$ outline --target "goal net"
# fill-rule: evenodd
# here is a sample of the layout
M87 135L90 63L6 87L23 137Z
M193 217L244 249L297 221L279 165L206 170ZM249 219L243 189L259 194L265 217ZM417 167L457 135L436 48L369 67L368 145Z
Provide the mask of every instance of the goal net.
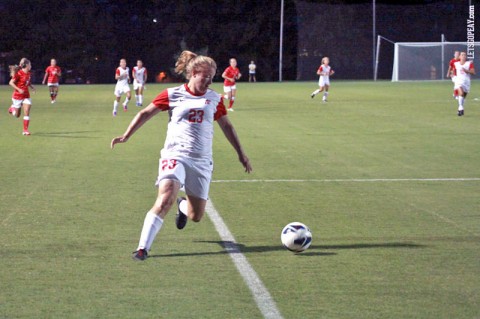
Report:
M409 81L418 80L422 81L429 80L439 80L446 79L446 75L449 62L453 57L455 51L474 53L480 56L480 42L469 43L467 48L467 42L397 42L394 46L394 57L392 77L392 81ZM472 56L467 55L467 59Z

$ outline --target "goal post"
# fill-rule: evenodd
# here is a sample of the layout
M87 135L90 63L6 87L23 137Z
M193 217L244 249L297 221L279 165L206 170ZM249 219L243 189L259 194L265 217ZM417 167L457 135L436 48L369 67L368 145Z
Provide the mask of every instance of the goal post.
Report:
M467 42L398 42L394 44L394 56L392 78L392 82L403 81L413 81L442 80L447 78L446 73L448 69L448 64L454 54L454 51L462 51L467 52ZM471 53L473 44L473 52L480 56L480 41L472 43L468 43L468 49Z

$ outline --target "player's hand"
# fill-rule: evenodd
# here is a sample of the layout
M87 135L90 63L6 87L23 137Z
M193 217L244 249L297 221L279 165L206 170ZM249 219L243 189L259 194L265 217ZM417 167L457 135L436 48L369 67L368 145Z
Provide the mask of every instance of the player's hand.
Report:
M249 158L245 155L243 155L239 157L240 162L241 162L245 169L246 174L247 173L251 173L253 170L253 169L250 163Z
M17 91L21 94L24 94L24 90L19 88Z
M123 136L118 136L120 137L116 137L112 139L111 144L111 149L114 149L114 146L119 143L124 143L128 141L128 138Z

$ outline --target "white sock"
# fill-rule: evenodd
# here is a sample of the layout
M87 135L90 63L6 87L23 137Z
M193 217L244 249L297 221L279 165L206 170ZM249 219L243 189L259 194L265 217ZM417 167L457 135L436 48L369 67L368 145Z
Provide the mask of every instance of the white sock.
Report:
M128 98L126 98L123 104L125 106L129 103L130 99Z
M464 109L463 104L464 106L464 98L463 96L459 96L458 100L459 102L458 110L460 111Z
M139 103L142 104L143 104L143 94L141 95L139 95Z
M328 96L328 92L326 92L328 91L324 92L324 96L327 97Z
M228 99L228 95L224 95L224 99Z
M152 244L157 234L160 230L163 224L163 219L158 216L153 212L149 211L146 215L140 238L139 243L137 250L142 249L150 250Z
M318 89L316 90L311 94L316 95L321 91Z
M139 103L140 99L139 95L135 95L136 100L136 104L139 104L140 102Z
M187 217L188 215L188 209L187 200L182 200L179 204L179 208L181 212L185 214Z

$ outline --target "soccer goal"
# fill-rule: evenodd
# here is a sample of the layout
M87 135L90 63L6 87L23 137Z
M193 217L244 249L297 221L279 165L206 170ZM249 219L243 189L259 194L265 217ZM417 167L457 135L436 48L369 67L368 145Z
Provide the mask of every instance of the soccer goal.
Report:
M473 52L480 57L480 42L469 43L465 42L398 42L394 44L394 57L392 77L392 81L412 81L417 80L421 81L430 80L442 80L447 78L446 76L449 61L453 58L454 51L467 52Z

